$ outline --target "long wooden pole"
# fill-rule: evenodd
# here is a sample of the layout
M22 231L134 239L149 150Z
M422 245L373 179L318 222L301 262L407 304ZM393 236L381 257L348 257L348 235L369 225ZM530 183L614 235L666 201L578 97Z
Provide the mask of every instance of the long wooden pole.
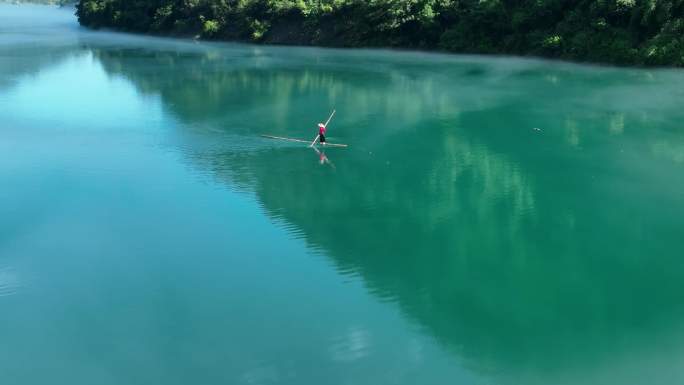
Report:
M326 121L325 125L327 128L327 126L332 119L336 111L337 110L333 110L333 111L331 115L327 121Z
M327 129L327 126L332 119L336 111L337 110L333 110L332 114L330 116L324 125ZM310 147L313 147L318 139L320 138L320 134L319 133L311 144Z

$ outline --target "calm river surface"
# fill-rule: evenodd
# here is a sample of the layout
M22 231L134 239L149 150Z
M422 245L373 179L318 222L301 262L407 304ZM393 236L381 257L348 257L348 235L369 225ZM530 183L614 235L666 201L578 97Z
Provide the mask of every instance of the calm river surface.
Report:
M145 37L80 29L70 9L0 5L0 370L3 385L368 384L463 385L684 384L684 75L683 71L602 68L524 59L434 55L424 53L253 46ZM261 138L265 134L309 139L334 107L338 113L329 128L329 141L350 144L348 149L329 148L321 155L305 145Z

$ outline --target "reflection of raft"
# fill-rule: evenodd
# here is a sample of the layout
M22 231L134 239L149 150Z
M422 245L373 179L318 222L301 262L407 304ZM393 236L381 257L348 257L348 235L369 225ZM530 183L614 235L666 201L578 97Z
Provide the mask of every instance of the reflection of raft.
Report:
M290 138L282 137L267 135L262 134L261 136L265 138L273 139L290 141L294 142L305 143L310 144L311 143L310 139L309 141L301 139ZM344 144L339 144L326 142L325 146L328 147L348 147L348 145Z

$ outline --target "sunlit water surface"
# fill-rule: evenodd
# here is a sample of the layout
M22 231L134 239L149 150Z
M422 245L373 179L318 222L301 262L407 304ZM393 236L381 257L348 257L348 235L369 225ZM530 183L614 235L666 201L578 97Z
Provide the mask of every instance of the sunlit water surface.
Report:
M0 374L6 385L235 384L506 384L684 384L684 75L682 71L600 68L533 60L434 55L424 53L253 46L158 39L80 29L69 9L0 5ZM329 129L329 141L350 144L348 149L329 148L320 154L304 145L261 138L260 134L312 139L318 123L334 108L338 111Z

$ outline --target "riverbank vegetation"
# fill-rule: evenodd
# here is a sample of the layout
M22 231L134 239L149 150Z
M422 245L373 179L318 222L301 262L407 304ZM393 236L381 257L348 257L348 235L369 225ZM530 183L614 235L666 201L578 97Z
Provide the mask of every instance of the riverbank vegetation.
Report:
M80 0L76 13L83 25L95 28L112 28L135 32L197 36L206 39L237 40L259 43L294 44L351 47L393 47L443 50L452 52L527 55L625 65L684 66L684 0L352 0Z

